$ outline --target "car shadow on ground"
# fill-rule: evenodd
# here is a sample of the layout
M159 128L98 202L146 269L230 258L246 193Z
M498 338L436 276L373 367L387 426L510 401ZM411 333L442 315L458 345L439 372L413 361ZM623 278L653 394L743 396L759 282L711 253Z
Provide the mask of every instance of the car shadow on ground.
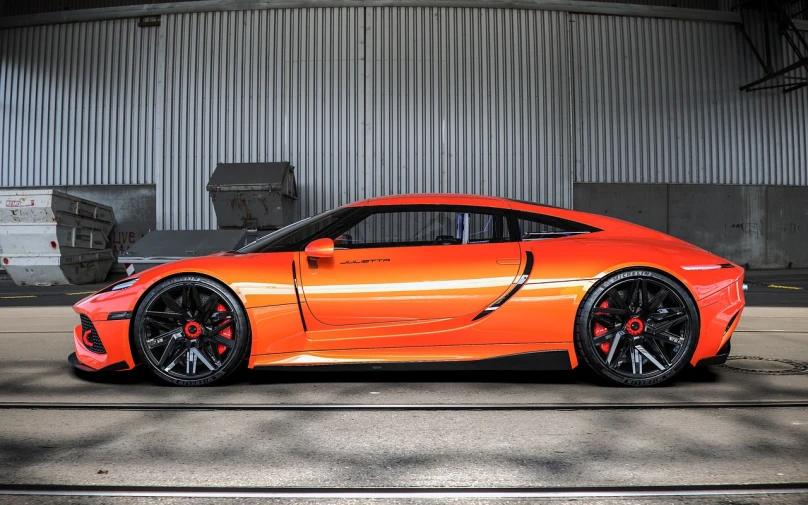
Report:
M343 383L342 384L370 383L384 384L465 383L555 385L586 385L611 388L620 388L624 386L611 384L599 378L583 366L567 371L406 371L362 371L340 372L321 370L270 371L252 370L244 366L220 383L209 387L228 387L248 385ZM160 382L142 365L133 370L125 372L95 373L72 369L73 376L85 382L114 385L146 385L174 387ZM720 381L719 376L711 368L691 367L682 371L675 380L656 387L663 388L683 383L698 384L710 384Z

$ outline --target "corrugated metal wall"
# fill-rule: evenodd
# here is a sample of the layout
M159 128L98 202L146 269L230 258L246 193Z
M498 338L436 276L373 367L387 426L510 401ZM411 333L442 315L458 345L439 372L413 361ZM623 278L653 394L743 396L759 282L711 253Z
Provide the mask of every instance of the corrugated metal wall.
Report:
M456 191L507 196L569 207L573 181L808 184L808 98L803 91L784 96L778 92L740 93L737 86L758 76L760 71L732 25L529 10L370 7L362 8L267 10L166 15L159 28L137 28L135 20L81 23L0 31L0 185L156 183L158 190L158 222L164 229L196 229L216 226L205 185L216 163L290 160L297 168L302 216L365 197L402 192Z
M57 12L87 9L105 8L137 5L174 3L194 1L195 0L151 0L147 1L141 0L5 0L5 2L0 2L0 15L8 16L29 15L50 12Z
M217 162L250 162L289 160L296 166L302 216L371 196L411 192L464 192L501 195L570 206L571 182L564 168L569 157L565 14L541 11L426 8L343 8L246 11L168 16L165 25L165 121L161 142L164 155L158 214L163 216L166 229L206 228L216 223L204 186Z
M808 181L808 93L800 91L784 95L779 91L744 93L738 91L739 86L762 76L762 71L735 26L729 25L656 19L585 15L571 15L572 71L574 85L575 169L577 182L626 182L807 185Z
M0 175L0 186L16 186L112 184L140 184L153 182L156 154L153 148L156 114L161 105L155 102L158 62L157 52L158 30L138 29L134 22L127 20L0 30Z
M364 146L363 111L364 98L362 73L364 20L362 9L292 9L172 15L165 22L166 71L165 82L165 125L162 136L163 167L158 214L165 216L163 226L176 229L206 228L215 225L215 217L204 185L218 162L290 161L296 166L302 215L310 215L366 196L362 155Z
M367 10L366 138L366 192L370 195L418 192L459 192L500 195L562 205L570 204L571 183L564 169L568 155L568 82L565 70L567 55L565 13L519 10L383 8Z

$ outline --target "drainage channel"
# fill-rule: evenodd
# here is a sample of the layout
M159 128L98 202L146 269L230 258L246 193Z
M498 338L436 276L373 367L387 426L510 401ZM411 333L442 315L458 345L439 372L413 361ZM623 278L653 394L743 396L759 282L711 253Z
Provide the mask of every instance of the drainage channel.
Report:
M0 410L73 410L96 411L272 411L528 411L605 410L653 410L686 409L808 408L808 400L795 400L791 401L737 401L715 402L679 402L611 403L557 403L537 404L533 403L483 404L224 404L202 403L112 403L48 402L0 402Z
M0 485L0 495L56 496L136 497L217 498L245 498L328 499L348 498L359 499L383 499L512 498L605 498L735 496L798 494L808 494L808 483L789 483L781 484L705 485L676 486L605 487L481 488L293 488L209 487L147 487L103 486L39 485Z

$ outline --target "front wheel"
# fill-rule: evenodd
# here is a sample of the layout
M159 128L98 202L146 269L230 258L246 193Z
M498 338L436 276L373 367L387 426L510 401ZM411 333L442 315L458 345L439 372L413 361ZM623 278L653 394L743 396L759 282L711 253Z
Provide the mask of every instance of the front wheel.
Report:
M237 298L219 283L201 276L190 275L161 281L146 294L133 320L134 329L133 334L136 348L147 367L160 379L173 385L188 386L200 386L220 381L233 372L241 363L249 347L250 331L246 315Z
M576 321L575 339L577 355L596 373L614 383L631 386L647 386L658 385L671 379L685 367L694 353L698 338L700 325L698 311L691 295L673 279L657 272L638 269L615 274L596 286L585 298L580 307Z

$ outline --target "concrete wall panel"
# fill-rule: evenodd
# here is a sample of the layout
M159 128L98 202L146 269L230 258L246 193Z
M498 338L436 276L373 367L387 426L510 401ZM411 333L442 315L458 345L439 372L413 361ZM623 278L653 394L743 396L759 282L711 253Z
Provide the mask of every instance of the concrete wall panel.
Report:
M770 266L808 266L808 188L802 187L767 187L767 194L767 259Z
M808 267L808 188L802 187L750 185L746 186L635 184L593 184L574 185L574 205L576 209L615 217L671 234L739 264L747 264L755 268ZM667 222L663 225L662 215Z
M766 264L766 247L765 186L675 185L670 185L668 196L669 227L668 233L706 249L713 253L738 263L748 263L757 265Z
M667 201L667 185L660 185L648 184L644 185L632 184L575 184L574 189L574 205L576 209L624 220L660 231L666 232L668 224Z

